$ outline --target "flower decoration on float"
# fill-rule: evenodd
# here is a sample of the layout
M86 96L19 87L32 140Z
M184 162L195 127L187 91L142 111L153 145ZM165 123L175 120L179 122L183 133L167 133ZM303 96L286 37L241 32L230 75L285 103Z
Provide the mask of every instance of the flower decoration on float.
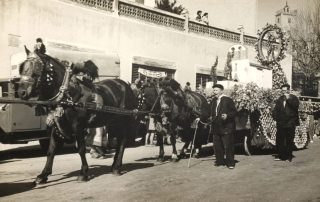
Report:
M274 25L268 24L263 28L263 30L262 31L258 30L257 35L258 33L258 40L255 45L255 47L257 54L256 58L262 65L267 66L272 66L279 62L285 58L285 54L284 53L287 49L288 44L288 40L283 30L275 24ZM264 54L263 49L266 48L267 50L267 54Z

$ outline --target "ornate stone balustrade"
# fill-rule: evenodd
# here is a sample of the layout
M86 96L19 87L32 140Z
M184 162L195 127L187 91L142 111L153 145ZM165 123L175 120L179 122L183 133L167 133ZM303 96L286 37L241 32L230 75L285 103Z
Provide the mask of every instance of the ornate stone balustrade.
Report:
M158 25L172 28L180 31L184 31L205 36L233 42L238 43L240 40L240 34L236 32L231 31L209 26L192 20L186 21L185 17L167 12L158 9L145 6L141 4L125 0L70 0L70 1L108 11L118 11L119 15ZM244 38L244 43L247 45L254 46L257 41L256 37L245 35ZM119 8L115 10L113 7Z
M165 12L161 11L161 10L149 8L139 4L125 1L120 1L119 4L119 15L122 16L130 17L155 24L172 28L179 30L184 30L184 27L185 21L183 17Z
M113 5L113 0L69 0L71 1L88 6L98 8L96 9L100 9L108 11L112 11Z
M239 42L240 38L240 34L238 33L233 32L205 25L197 22L191 21L189 21L189 32L203 35L229 41L235 42Z

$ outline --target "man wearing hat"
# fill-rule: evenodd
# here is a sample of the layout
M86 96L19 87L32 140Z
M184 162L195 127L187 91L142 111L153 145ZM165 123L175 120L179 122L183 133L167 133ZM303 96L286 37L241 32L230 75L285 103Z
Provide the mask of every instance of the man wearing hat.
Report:
M299 107L299 99L294 95L290 93L290 84L285 84L280 87L282 91L282 95L276 100L276 104L273 110L272 114L273 118L277 123L276 143L277 155L274 160L277 161L286 161L291 162L293 157L292 153L293 147L293 142L295 133L295 129L299 124L299 115L298 111Z
M44 45L42 40L41 38L37 38L36 41L36 43L34 47L34 52L36 52L38 54L44 54L46 53L46 49L45 45Z
M229 97L223 94L224 87L219 84L215 84L213 87L214 98L211 103L211 111L212 127L213 137L214 149L216 160L214 166L222 166L226 165L229 169L233 169L235 165L234 156L234 136L236 128L235 121L236 109L234 101ZM224 158L226 155L226 159Z

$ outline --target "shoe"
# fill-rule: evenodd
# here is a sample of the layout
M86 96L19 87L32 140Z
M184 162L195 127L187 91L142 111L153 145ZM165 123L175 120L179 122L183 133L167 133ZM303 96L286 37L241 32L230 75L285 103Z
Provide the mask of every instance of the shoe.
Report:
M222 166L226 166L224 164L214 163L214 166L217 167Z
M273 161L281 161L281 159L277 157L273 159L275 160Z
M284 161L289 162L290 162L291 164L292 160L293 159L288 159Z
M230 169L234 169L236 167L232 166L226 166Z

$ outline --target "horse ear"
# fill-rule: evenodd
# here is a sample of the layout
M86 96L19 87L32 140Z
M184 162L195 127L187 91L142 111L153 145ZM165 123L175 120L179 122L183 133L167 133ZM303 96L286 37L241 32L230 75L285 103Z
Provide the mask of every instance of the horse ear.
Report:
M28 57L31 51L26 47L26 46L25 44L24 47L27 55Z

